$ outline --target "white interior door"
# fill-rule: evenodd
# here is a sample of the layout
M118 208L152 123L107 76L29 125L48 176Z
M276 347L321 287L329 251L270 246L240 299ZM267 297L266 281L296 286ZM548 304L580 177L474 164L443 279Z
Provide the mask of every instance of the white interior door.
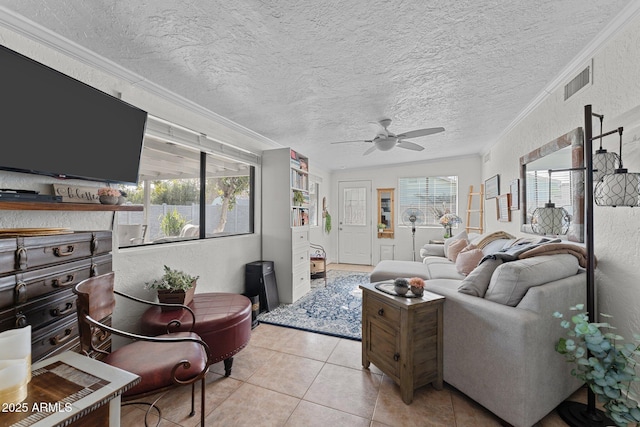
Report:
M339 182L339 207L338 230L338 263L371 265L372 256L371 201L371 181L351 181L349 182Z

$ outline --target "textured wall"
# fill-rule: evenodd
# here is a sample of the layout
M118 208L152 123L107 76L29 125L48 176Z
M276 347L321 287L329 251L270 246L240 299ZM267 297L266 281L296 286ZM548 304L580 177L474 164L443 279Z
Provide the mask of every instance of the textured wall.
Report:
M595 112L605 114L604 131L619 127L616 117L629 115L624 113L638 106L640 101L640 18L639 16L594 56L593 85L577 94L568 101L564 102L562 88L553 93L537 108L492 147L489 162L483 165L484 178L500 173L503 180L502 191L506 191L505 183L519 176L519 157L574 128L584 126L584 105L592 104ZM627 339L632 339L632 333L640 333L640 274L637 269L640 258L640 209L626 208L596 207L594 213L594 226L595 250L598 261L596 277L599 302L598 311L614 315L612 322ZM623 153L625 165L632 172L640 172L640 163L637 154L640 149L640 139L631 135ZM496 222L493 215L488 215L490 230L505 229L514 234L519 234L519 224L517 220L507 224ZM605 140L604 147L617 152L618 139L614 136ZM594 133L600 132L597 120L594 124ZM638 134L638 130L628 129L633 133Z

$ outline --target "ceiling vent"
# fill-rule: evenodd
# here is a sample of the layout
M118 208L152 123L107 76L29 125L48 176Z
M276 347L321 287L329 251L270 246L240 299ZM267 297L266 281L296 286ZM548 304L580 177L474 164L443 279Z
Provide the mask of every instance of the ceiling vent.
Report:
M581 72L568 83L564 87L564 100L566 101L572 96L591 83L592 80L591 75L592 65L589 65Z

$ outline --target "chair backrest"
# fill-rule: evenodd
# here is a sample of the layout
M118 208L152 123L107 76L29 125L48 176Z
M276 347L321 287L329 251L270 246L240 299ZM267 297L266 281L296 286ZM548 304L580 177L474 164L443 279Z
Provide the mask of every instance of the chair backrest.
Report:
M112 314L115 306L114 283L115 272L110 272L105 274L89 278L82 281L75 286L73 290L77 297L77 310L80 340L83 350L88 351L92 349L92 331L91 324L86 320L86 316L99 321Z
M179 237L197 237L199 234L199 226L191 224L186 224L181 230Z
M118 224L117 229L118 243L120 247L143 243L146 230L146 225L140 224Z

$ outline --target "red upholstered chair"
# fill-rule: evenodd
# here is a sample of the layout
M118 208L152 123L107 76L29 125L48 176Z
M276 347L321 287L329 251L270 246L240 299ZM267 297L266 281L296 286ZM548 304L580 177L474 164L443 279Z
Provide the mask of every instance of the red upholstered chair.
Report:
M208 346L195 332L180 332L151 337L130 333L116 329L100 321L111 317L114 308L116 294L145 303L149 302L131 297L114 290L114 272L86 279L75 286L74 291L78 296L77 308L81 346L84 353L88 355L96 352L105 354L103 362L141 376L141 381L123 394L123 401L130 401L159 392L166 391L175 386L191 384L192 389L191 416L195 415L195 382L201 381L201 418L200 425L204 427L205 407L205 377L208 371L211 357ZM100 330L132 339L132 343L125 345L110 353L101 350L94 343L101 334ZM164 394L164 393L148 406L147 416L153 407L161 414L156 404ZM154 305L159 303L148 303Z

